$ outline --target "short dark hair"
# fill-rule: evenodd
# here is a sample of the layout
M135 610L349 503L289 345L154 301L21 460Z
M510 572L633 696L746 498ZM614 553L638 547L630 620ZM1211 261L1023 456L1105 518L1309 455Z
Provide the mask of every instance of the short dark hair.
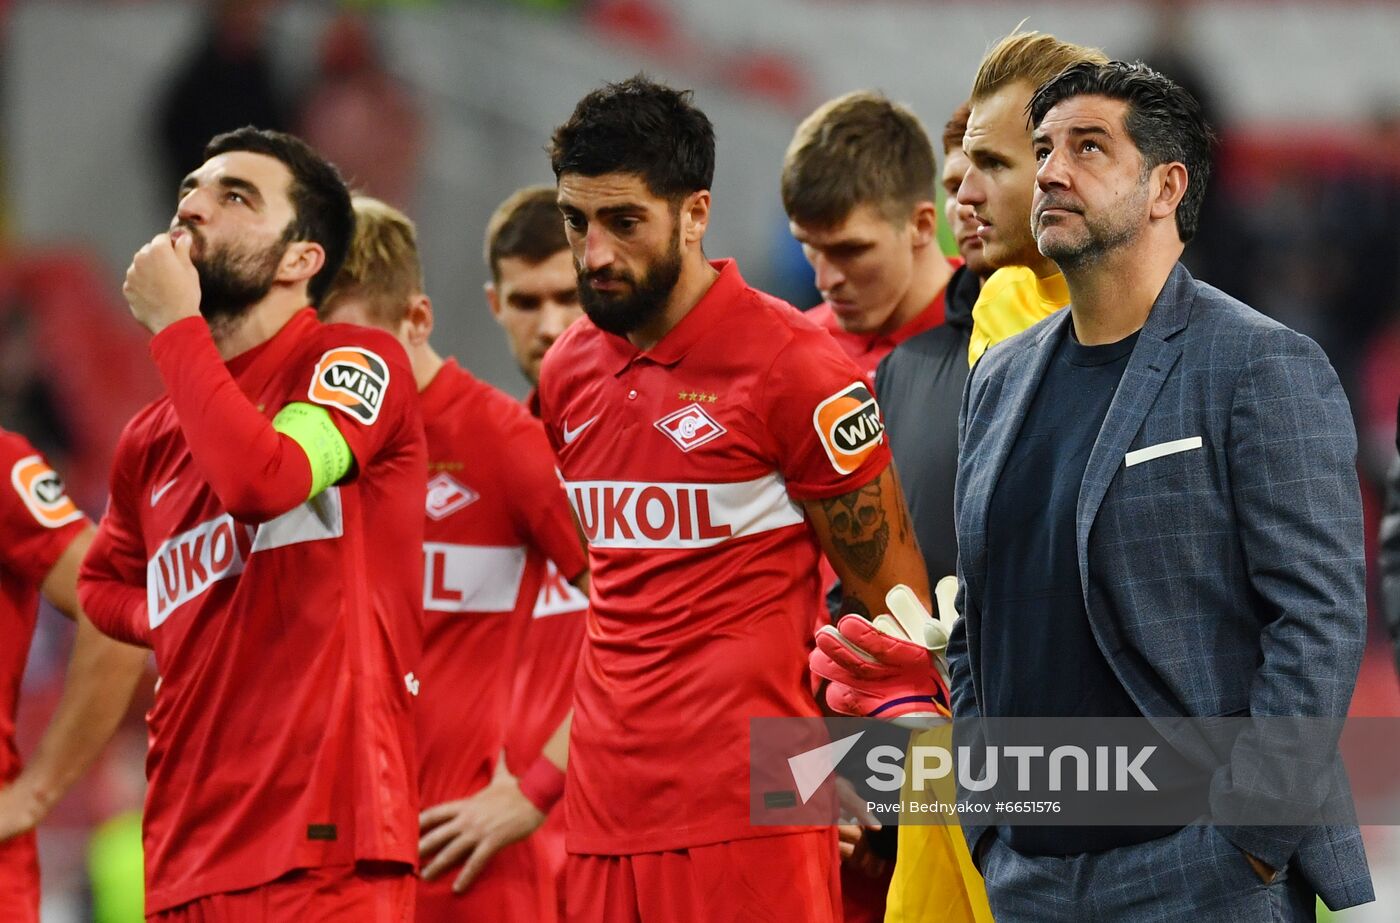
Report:
M551 187L539 185L518 189L495 210L488 223L484 255L494 281L499 282L500 260L507 258L519 258L532 265L540 263L569 247L562 216L556 201L557 191Z
M312 305L318 306L330 287L346 257L354 231L355 217L350 194L338 170L301 139L286 133L247 126L215 136L206 146L203 155L205 161L221 154L238 151L266 155L283 163L291 174L289 197L295 214L284 238L288 241L310 241L319 244L325 252L325 264L308 283L308 295Z
M677 90L640 75L594 90L581 99L568 120L554 130L548 150L556 179L567 172L593 177L611 173L639 174L653 195L676 201L688 194L711 187L715 161L715 141L712 123L692 102L693 92Z
M842 222L859 206L871 205L892 222L905 222L916 203L935 200L936 166L931 142L921 122L910 109L875 92L855 91L826 102L800 123L785 155L780 182L781 197L788 218L801 224L829 227Z
M1083 95L1096 95L1127 102L1124 130L1143 156L1145 170L1166 163L1182 162L1187 171L1187 186L1175 214L1180 241L1187 242L1194 238L1211 168L1211 152L1215 137L1195 97L1175 82L1140 62L1112 61L1104 64L1082 63L1071 66L1039 88L1028 105L1032 123L1038 126L1050 109L1066 99Z

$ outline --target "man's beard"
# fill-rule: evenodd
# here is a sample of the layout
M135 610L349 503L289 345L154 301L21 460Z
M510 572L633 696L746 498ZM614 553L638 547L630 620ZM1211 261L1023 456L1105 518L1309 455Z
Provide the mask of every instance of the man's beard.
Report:
M595 325L606 332L622 336L641 328L661 313L678 281L682 265L682 256L678 237L663 258L647 267L645 275L639 280L626 272L616 272L606 269L589 273L578 269L580 299L584 312ZM600 292L593 288L589 280L624 282L628 287L617 293Z
M1045 247L1035 238L1041 254L1055 263L1063 271L1085 266L1136 239L1142 231L1141 220L1149 190L1144 177L1134 195L1109 214L1102 214L1091 221L1088 215L1078 209L1083 228L1081 233L1071 239L1047 240ZM1042 211L1051 207L1074 207L1071 203L1048 196L1040 204Z
M192 257L201 287L200 312L209 322L227 324L238 320L254 305L269 293L275 281L278 267L290 241L285 233L277 242L259 252L245 253L230 252L230 248L211 249L196 228L185 226L186 232L193 235L195 244L202 251L198 257Z

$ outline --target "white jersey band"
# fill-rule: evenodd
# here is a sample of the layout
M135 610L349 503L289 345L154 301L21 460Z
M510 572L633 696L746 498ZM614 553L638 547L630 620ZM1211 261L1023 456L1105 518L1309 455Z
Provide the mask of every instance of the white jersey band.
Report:
M693 549L710 547L734 539L800 524L805 520L803 510L789 498L783 478L777 472L749 481L730 483L661 483L626 481L566 481L566 492L592 548Z

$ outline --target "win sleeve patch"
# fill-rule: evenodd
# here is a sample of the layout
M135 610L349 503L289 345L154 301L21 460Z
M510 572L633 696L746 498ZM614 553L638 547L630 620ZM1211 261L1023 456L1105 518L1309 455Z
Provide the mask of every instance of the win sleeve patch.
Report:
M390 375L387 363L375 353L359 347L347 346L329 350L318 360L308 393L309 399L315 403L341 410L363 424L370 425L377 420L389 383Z
M835 470L842 474L849 474L855 471L883 439L884 427L875 398L864 384L855 382L820 402L813 413L813 423L821 443Z
M35 454L19 459L11 470L11 482L23 502L39 523L50 528L56 528L81 519L83 514L67 495L61 478L39 455Z

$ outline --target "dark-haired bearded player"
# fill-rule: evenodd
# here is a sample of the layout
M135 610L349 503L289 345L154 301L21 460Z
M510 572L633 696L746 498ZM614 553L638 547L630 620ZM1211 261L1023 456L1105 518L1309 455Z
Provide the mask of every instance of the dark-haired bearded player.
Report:
M167 392L129 423L116 451L109 508L83 568L79 592L93 623L119 639L153 646L161 679L150 721L149 787L144 822L148 920L211 923L231 921L399 923L411 919L418 834L412 706L421 636L422 516L426 454L413 377L401 345L383 331L317 322L314 309L344 257L354 222L348 193L336 170L295 137L244 128L211 141L204 164L184 180L172 229L139 250L128 271L124 291L134 316L154 334L150 348Z
M818 555L829 555L850 597L848 610L882 611L885 592L902 579L927 601L927 581L886 448L877 407L856 367L827 334L789 305L746 286L733 261L708 262L703 252L714 160L714 129L687 94L635 77L587 95L553 137L551 156L586 313L545 355L541 378L541 412L579 521L589 540L594 590L587 642L580 659L566 792L568 917L571 923L684 923L716 920L833 922L841 917L835 830L798 826L756 826L750 821L750 718L820 715L808 685L804 653L818 613ZM922 707L933 708L932 685Z

